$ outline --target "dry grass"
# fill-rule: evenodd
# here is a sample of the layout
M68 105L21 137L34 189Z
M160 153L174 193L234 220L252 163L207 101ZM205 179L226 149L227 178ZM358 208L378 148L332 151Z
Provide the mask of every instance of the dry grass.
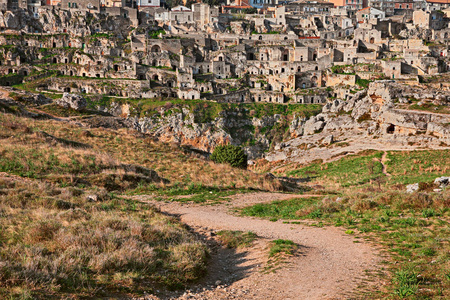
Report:
M202 276L208 252L206 246L199 241L176 219L162 215L151 206L119 197L117 193L154 192L171 194L198 193L213 190L237 190L244 189L275 190L282 188L278 181L248 171L214 163L188 154L180 147L158 143L134 131L123 129L117 131L100 128L88 130L68 123L45 120L34 120L0 113L0 295L13 298L56 298L100 297L124 293L135 295L160 287L177 288Z
M0 115L0 131L5 132L2 141L2 146L4 154L10 157L17 155L12 150L17 147L20 153L22 148L24 151L20 159L25 171L19 175L31 177L26 174L30 166L29 161L34 164L37 157L45 165L51 164L51 158L56 157L61 165L66 165L70 168L63 173L77 175L77 167L81 166L83 171L87 169L92 174L103 174L104 170L117 169L119 164L130 164L156 171L160 177L169 180L162 185L157 182L144 182L139 185L141 192L152 190L156 187L169 188L173 186L182 186L187 187L193 184L200 186L239 189L249 189L274 191L282 188L278 181L246 170L239 169L226 165L217 164L185 153L180 147L154 141L129 129L121 129L116 131L99 128L91 129L87 132L85 129L64 123L52 121L34 121L10 115ZM1 127L6 123L14 123L19 127L25 125L33 132L43 132L56 138L50 141L41 134L29 133L8 127ZM85 147L70 147L72 141ZM42 169L42 173L51 173L55 175L61 172L56 171L48 172ZM106 176L108 181L112 179Z
M162 284L173 289L198 278L204 273L207 254L206 246L199 241L176 219L164 216L147 205L114 197L102 202L87 202L83 191L71 188L60 188L48 183L24 182L3 176L0 180L0 268L0 294L9 295L14 298L25 294L44 299L50 296L56 298L78 296L100 296L110 293L132 292L136 294Z

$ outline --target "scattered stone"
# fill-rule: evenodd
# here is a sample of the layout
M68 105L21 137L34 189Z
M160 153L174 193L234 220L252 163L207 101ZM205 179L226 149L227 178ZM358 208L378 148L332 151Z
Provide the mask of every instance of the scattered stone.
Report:
M98 200L98 195L94 194L90 194L92 195L88 195L86 198L87 201L92 202L97 202Z
M110 197L106 189L100 189L94 193L90 194L86 196L86 200L90 202L105 201L110 199Z
M450 183L450 177L446 177L442 176L443 177L439 177L434 180L434 184L440 186L442 188L448 186Z
M87 106L87 102L85 98L79 95L74 94L64 93L62 98L56 100L56 104L62 107L67 108L71 108L77 111L81 111L85 110Z
M412 193L419 190L419 183L416 183L408 185L406 187L406 192L408 193Z

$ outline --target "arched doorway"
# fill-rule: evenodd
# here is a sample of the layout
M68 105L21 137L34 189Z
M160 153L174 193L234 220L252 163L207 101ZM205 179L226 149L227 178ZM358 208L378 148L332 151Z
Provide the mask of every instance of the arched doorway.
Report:
M151 52L154 53L160 53L161 51L161 49L159 45L154 45L153 47L152 45Z

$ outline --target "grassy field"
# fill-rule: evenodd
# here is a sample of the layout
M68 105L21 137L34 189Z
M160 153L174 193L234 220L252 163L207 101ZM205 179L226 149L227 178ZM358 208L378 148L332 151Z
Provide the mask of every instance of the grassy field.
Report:
M332 188L360 188L363 186L371 187L375 184L379 185L405 185L418 182L431 183L437 177L450 175L450 150L433 150L401 151L387 151L385 164L387 173L393 176L386 176L382 171L382 166L381 159L383 152L372 150L368 150L354 155L350 155L336 161L326 163L318 162L314 162L306 166L289 165L275 172L279 175L298 178L304 178L315 184L320 184Z
M413 151L405 152L395 151L397 152L389 151L387 154L387 172L393 175L392 182L395 183L407 184L419 182L431 182L437 177L445 175L450 175L450 150L437 150L435 151Z
M382 176L382 165L380 161L382 152L372 151L368 151L361 154L348 156L335 162L327 163L324 164L320 162L313 163L307 166L296 169L286 172L286 176L293 177L309 178L310 180L318 182L330 182L338 184L342 187L355 186L359 186Z
M432 184L435 178L442 176L450 176L450 150L406 152L393 151L387 152L386 161L387 171L392 176L387 176L382 173L381 152L371 151L348 157L327 164L315 163L287 171L286 175L311 178L310 185L323 184L326 188L326 196L295 199L264 204L257 204L240 210L243 215L265 218L274 221L280 219L294 225L307 220L309 224L316 226L341 226L346 229L345 233L368 239L382 246L389 255L386 267L390 272L388 277L382 279L389 283L384 291L374 291L364 297L373 298L402 299L450 299L450 246L448 237L450 236L450 189L439 192L432 192L437 187ZM406 193L405 185L418 182L422 190L414 193Z
M278 191L283 188L278 180L249 171L211 162L177 145L160 143L132 130L124 129L86 128L59 121L30 119L0 112L0 294L13 299L105 297L120 295L136 296L161 288L175 289L197 280L205 273L209 249L175 218L165 216L147 204L127 199L130 195L151 194L155 199L215 203L233 194L254 191ZM411 299L450 299L450 189L435 193L432 183L436 177L450 176L450 151L388 151L384 162L388 176L383 173L382 152L370 150L327 163L318 161L308 165L287 165L275 174L305 179L306 185L320 189L321 196L281 201L243 208L241 214L273 220L283 219L293 225L306 221L315 226L343 226L347 233L379 243L390 255L386 267L390 272L384 280L389 283L384 290L370 294L366 298ZM314 108L305 111L303 107L261 105L257 106L247 105L248 117L279 113L283 115L314 113ZM297 246L288 240L272 241L268 250L273 269L287 256L292 254ZM223 231L218 238L229 247L249 247L256 237L253 233ZM200 101L192 101L192 108L202 121L208 120L219 114L223 106L207 107ZM42 108L49 113L64 117L75 117L82 121L87 116L48 105ZM409 194L405 192L406 184L419 182L421 191ZM150 110L164 104L144 100L138 105ZM9 112L18 113L21 109L9 107Z

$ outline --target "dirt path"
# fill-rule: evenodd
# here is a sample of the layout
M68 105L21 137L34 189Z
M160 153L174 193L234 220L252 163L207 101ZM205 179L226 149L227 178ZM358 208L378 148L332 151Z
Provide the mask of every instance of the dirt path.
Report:
M208 278L202 285L208 288L188 292L177 299L346 299L354 296L353 291L363 283L365 271L375 271L380 261L377 250L366 242L356 243L353 236L344 234L342 229L332 227L320 228L295 224L285 224L280 220L276 222L254 218L242 217L232 213L234 208L252 204L292 198L293 195L266 193L255 193L235 196L232 202L211 206L192 204L152 202L164 212L180 216L181 220L204 234L214 235L213 231L224 230L232 230L251 231L264 238L253 247L242 252L225 252L230 250L220 250L213 255L211 268ZM298 255L289 259L288 263L279 271L266 273L262 272L267 256L266 242L275 239L289 239L301 246ZM140 200L147 201L141 195Z
M423 111L407 109L402 109L398 108L393 110L396 111L406 113L412 113L426 115L433 115L442 117L446 118L450 118L450 114L448 113L440 113L428 111Z
M382 173L386 175L386 176L390 176L392 175L388 173L387 170L386 164L385 164L387 160L387 152L385 151L382 156L380 160L380 162L382 165Z

